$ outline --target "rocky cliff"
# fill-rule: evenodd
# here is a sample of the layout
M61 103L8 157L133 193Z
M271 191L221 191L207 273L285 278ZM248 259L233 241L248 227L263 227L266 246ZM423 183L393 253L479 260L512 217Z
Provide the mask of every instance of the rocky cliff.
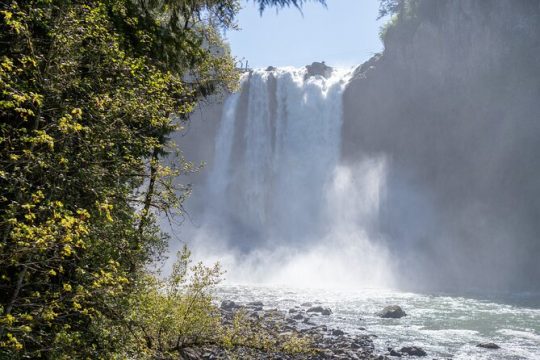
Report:
M384 157L388 164L387 188L384 205L381 210L379 227L403 272L402 283L407 286L446 289L540 289L540 132L540 2L535 0L501 0L481 1L459 0L417 0L405 2L405 8L392 19L384 34L385 51L357 69L344 95L343 160L351 164L366 156Z

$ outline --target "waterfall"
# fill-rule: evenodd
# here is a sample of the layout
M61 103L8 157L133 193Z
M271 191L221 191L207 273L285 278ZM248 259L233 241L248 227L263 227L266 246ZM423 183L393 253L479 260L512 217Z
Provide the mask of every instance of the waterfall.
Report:
M349 75L336 71L328 79L318 76L304 79L305 71L301 70L280 69L273 71L256 70L246 77L243 85L248 88L247 103L239 103L239 94L233 94L226 102L220 128L217 135L214 167L208 182L208 190L221 203L218 215L232 214L239 231L251 237L249 241L271 238L275 241L300 241L299 237L305 237L317 227L322 206L324 187L328 182L339 157L341 124L341 95ZM239 152L233 155L232 149L236 141L242 144ZM241 119L239 112L241 106L245 107L245 119Z
M359 275L354 270L362 261L361 271L369 278L364 284L373 285L386 279L386 272L379 270L385 254L369 238L369 223L377 211L381 190L384 185L385 163L379 159L367 159L361 170L348 168L340 164L342 121L342 94L351 74L343 70L333 70L329 76L307 76L307 69L282 68L270 71L256 70L244 75L239 92L229 96L224 105L222 118L216 135L214 161L203 193L205 200L203 225L196 232L195 238L199 239L199 249L214 249L217 259L232 267L231 276L252 281L272 281L302 283L311 282L312 273L322 271L315 283L333 283L338 280L350 281ZM226 254L231 254L228 262Z

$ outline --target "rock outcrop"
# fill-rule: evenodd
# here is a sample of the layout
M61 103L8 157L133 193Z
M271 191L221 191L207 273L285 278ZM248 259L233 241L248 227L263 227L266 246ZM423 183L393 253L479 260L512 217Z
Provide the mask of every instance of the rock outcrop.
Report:
M368 157L385 161L387 177L384 202L381 207L378 226L401 265L397 272L404 275L399 281L401 287L432 289L454 289L475 288L504 290L540 288L540 268L536 260L540 254L540 222L536 221L540 208L540 156L540 121L540 102L540 3L535 0L493 0L486 2L463 0L421 0L408 2L407 12L394 19L384 35L385 50L358 68L344 95L344 122L342 130L342 154L344 163L351 164Z
M232 326L235 315L239 311L244 311L247 317L276 337L283 338L293 335L310 339L312 346L309 353L300 353L266 352L256 348L238 346L233 349L224 349L215 345L202 345L198 347L190 347L182 350L182 358L191 360L230 359L253 359L268 360L272 359L291 360L348 360L352 359L361 360L383 360L388 359L383 355L375 354L375 349L371 335L353 335L339 329L331 328L325 325L316 324L309 321L312 317L320 317L316 315L327 309L321 306L310 308L298 308L292 313L273 309L265 310L253 310L263 306L259 301L245 304L239 304L229 300L223 300L221 307L221 318L224 326ZM317 310L309 312L313 309Z
M325 78L329 78L331 75L333 70L331 66L326 65L324 61L322 62L314 62L310 65L306 65L307 72L305 76L306 79L313 76L321 76Z

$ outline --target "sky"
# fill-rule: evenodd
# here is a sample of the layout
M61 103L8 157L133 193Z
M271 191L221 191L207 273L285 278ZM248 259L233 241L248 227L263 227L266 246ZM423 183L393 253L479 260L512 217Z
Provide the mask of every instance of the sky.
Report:
M227 32L226 36L230 44L233 55L239 59L247 59L250 68L264 68L268 66L291 66L300 67L316 61L325 61L328 65L336 67L349 67L363 63L376 53L382 51L383 47L378 35L384 19L377 21L379 0L327 0L327 8L315 2L303 4L302 12L295 8L287 8L279 10L267 9L261 17L256 4L252 1L243 0L243 7L237 19L241 30Z

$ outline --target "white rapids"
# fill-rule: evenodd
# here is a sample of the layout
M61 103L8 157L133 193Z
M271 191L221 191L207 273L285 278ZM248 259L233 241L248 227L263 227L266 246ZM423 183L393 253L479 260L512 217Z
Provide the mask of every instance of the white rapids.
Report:
M262 301L266 308L277 308L285 311L306 301L332 308L333 314L327 317L319 316L313 319L314 323L327 325L333 328L338 328L353 334L371 334L377 336L373 338L378 354L384 354L388 347L397 348L414 345L422 347L427 353L429 359L436 358L490 360L540 360L540 295L522 294L506 297L499 295L492 295L488 297L463 297L446 294L430 295L384 290L366 289L356 290L316 289L297 289L288 287L242 286L221 286L217 292L219 298L228 299L241 303L253 301ZM374 314L384 307L393 304L400 305L408 315L400 319L381 319ZM494 342L502 348L496 350L482 349L475 345L485 342Z

